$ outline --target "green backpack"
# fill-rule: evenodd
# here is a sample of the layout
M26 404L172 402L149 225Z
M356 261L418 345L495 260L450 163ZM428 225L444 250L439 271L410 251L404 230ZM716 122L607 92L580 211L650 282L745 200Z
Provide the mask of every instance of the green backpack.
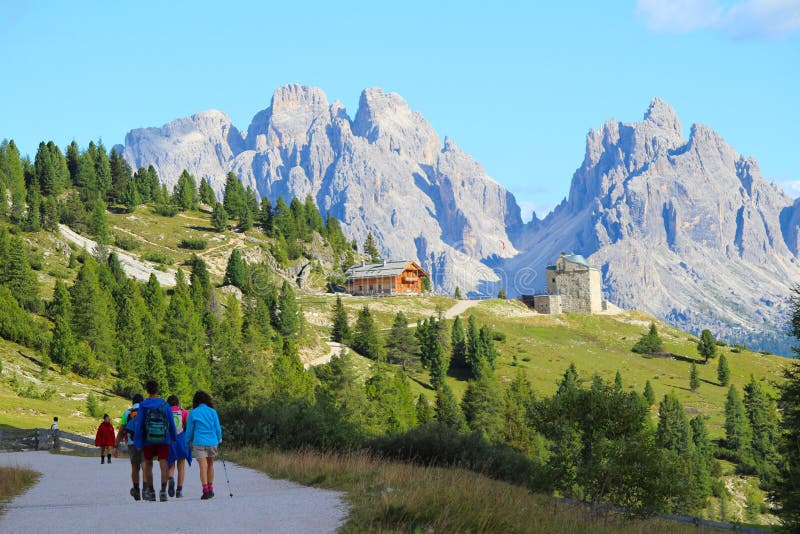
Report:
M168 419L162 408L166 405L166 400L156 409L148 409L145 416L144 425L144 435L145 439L148 443L156 445L166 443L169 429Z

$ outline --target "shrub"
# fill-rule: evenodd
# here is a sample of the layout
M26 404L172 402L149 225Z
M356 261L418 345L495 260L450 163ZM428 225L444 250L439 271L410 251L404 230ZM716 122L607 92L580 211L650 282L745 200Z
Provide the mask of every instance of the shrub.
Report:
M208 243L206 240L197 238L187 238L180 241L179 247L181 248L193 250L203 250L207 248Z
M141 243L136 239L130 236L115 234L114 237L114 241L115 245L124 250L129 251L138 249Z
M172 217L176 216L179 211L179 207L174 205L164 204L157 204L154 209L154 213L161 216L168 217Z
M142 259L156 263L167 265L171 265L174 264L174 259L166 254L153 252L146 252L141 255Z
M88 414L92 417L98 418L103 415L103 410L100 406L98 401L94 394L90 392L87 397L86 406Z
M727 343L721 340L715 340L715 344L718 346L722 347L726 347L727 345Z
M492 331L492 339L495 341L502 342L506 341L506 334L502 332L496 331Z
M118 395L127 399L131 399L135 393L142 393L142 385L135 380L129 379L126 380L118 379L113 386L113 392Z

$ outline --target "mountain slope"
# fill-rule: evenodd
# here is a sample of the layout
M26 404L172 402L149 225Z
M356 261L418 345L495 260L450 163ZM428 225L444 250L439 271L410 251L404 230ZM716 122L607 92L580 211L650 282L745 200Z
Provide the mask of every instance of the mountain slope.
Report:
M525 266L534 266L542 286L545 263L563 251L579 251L601 267L609 299L627 308L641 309L693 332L707 326L732 339L758 339L774 333L783 316L785 302L791 282L800 279L800 269L783 236L793 216L787 214L793 203L775 184L765 181L755 160L740 155L716 133L704 125L694 124L686 141L673 108L655 98L640 123L609 122L588 134L585 160L574 176L568 198L543 220L529 223L518 246L526 251L502 265L513 272Z
M364 89L355 116L352 120L338 101L330 105L322 89L289 84L276 90L269 107L255 115L244 136L233 127L225 114L211 110L155 128L133 130L126 136L124 155L134 167L154 165L165 183L173 186L184 167L199 178L207 177L217 193L221 195L226 171L233 171L263 198L313 196L321 210L330 212L344 223L350 236L360 242L372 231L385 257L419 259L433 274L436 283L446 291L459 287L473 289L484 281L497 281L497 275L480 261L494 256L509 257L516 253L508 233L521 226L519 208L510 192L486 175L482 167L446 137L443 144L436 132L420 114L411 110L401 96L378 89Z

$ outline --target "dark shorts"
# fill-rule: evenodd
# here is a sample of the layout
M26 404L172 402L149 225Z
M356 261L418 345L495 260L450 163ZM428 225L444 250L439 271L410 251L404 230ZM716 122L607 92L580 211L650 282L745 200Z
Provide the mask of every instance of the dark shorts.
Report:
M129 444L128 451L131 465L137 466L141 465L142 461L142 451L134 446Z
M169 459L170 448L170 444L162 444L160 445L150 445L143 447L142 452L144 459L149 461L156 457L160 460L165 460L165 461Z

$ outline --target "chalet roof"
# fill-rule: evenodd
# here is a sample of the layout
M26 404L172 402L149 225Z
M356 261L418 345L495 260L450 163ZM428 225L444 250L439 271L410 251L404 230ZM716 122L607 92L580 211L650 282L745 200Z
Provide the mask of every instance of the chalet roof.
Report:
M411 264L418 268L427 277L427 273L415 262L409 261L386 261L386 262L367 264L356 265L348 269L345 273L349 279L377 278L386 277L394 277L399 275Z
M562 254L561 256L567 261L583 266L590 269L597 270L597 268L591 265L582 255L578 254ZM547 270L556 270L556 265L547 266Z

